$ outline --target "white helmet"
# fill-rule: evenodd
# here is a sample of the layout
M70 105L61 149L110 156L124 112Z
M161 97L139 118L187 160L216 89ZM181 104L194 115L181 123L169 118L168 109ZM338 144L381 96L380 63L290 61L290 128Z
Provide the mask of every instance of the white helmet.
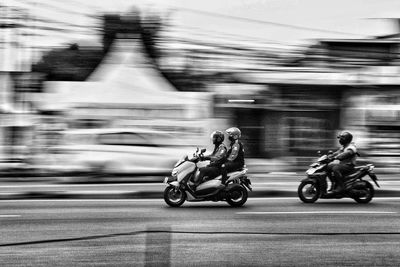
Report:
M240 138L241 137L241 133L240 129L239 129L236 127L232 127L230 128L229 128L225 131L228 135L230 137L234 140L236 140Z

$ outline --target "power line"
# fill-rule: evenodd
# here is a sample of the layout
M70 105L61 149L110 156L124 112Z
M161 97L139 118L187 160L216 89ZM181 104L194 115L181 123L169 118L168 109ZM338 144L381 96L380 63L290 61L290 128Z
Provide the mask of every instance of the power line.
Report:
M284 47L302 49L309 47L305 44L291 44L281 43L273 40L263 39L258 39L254 37L249 36L240 34L234 34L226 33L215 31L210 31L198 27L184 26L179 25L178 29L186 34L188 33L193 36L201 36L199 37L205 36L211 38L215 41L215 38L222 38L224 43L229 42L231 43L236 42L252 42L252 41L256 42L257 46L270 46L278 46L274 49L281 49ZM174 34L179 34L179 32L175 32L172 30L170 30L169 33ZM202 31L203 32L199 32L199 30ZM203 39L199 41L204 41Z
M270 25L280 27L295 29L299 30L319 32L326 33L340 34L356 36L364 36L360 34L358 34L339 31L328 30L324 29L308 27L295 25L262 20L248 18L236 16L223 14L214 12L193 9L181 7L173 7L173 9L180 11L184 11L199 14L201 14L214 17L218 17L233 20L239 20L251 23L254 23L266 25Z
M78 15L91 17L93 14L90 13L80 12L66 8L61 7L56 5L45 3L37 1L27 0L14 0L21 3L30 5L32 7L50 9L63 13L72 14Z

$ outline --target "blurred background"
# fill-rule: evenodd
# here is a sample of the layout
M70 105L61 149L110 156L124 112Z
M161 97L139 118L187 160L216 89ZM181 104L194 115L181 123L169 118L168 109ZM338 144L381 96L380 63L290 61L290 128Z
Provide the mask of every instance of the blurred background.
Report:
M280 162L281 171L305 170L319 150L324 151L338 147L336 136L340 130L350 130L361 153L360 162L373 162L381 172L400 173L400 18L398 1L296 1L178 1L109 1L3 0L0 5L0 160L2 169L17 168L28 169L31 173L58 172L91 172L129 174L159 174L168 172L179 157L192 152L196 146L211 148L210 132L234 126L241 128L248 162Z

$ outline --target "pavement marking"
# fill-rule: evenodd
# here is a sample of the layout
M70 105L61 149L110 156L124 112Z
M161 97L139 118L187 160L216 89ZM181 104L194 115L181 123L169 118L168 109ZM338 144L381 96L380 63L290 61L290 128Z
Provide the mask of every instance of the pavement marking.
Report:
M0 203L13 202L165 202L162 198L124 199L118 198L113 199L109 198L105 199L81 199L75 198L77 199L8 199L0 200ZM301 202L298 197L252 197L247 200L251 202L262 201L272 201L289 200L293 200L297 202ZM303 204L306 205L315 205L327 203L326 201L338 203L342 203L343 201L347 201L354 202L355 206L357 203L352 200L348 198L342 199L324 199L316 204ZM400 201L400 197L375 197L371 202L384 201ZM195 203L201 203L199 202L192 202ZM205 204L208 201L204 201ZM192 203L191 201L187 203Z
M115 198L117 199L13 199L15 200L10 199L4 200L0 200L0 203L11 202L164 202L164 199L160 198L161 199L121 199Z
M14 185L0 185L0 188L25 188L29 187L36 188L34 187L41 188L47 188L56 187L54 188L60 187L64 188L69 187L120 187L133 186L140 187L138 186L159 187L165 187L165 185L160 183L161 184L153 183L129 183L109 184L103 184L99 183L101 184L26 184L20 185L22 184Z
M301 175L295 172L280 172L276 171L278 172L270 172L267 174L272 175Z
M235 214L246 215L255 215L268 214L272 215L277 214L277 215L282 214L355 214L396 214L397 212L374 211L296 211L290 212L292 211L282 212L278 212L270 211L272 212L264 211L262 212L238 212Z
M297 197L252 197L247 200L249 201L256 201L275 200L298 200L298 202L301 202L299 198ZM354 203L354 204L358 204L352 199L348 198L343 198L341 199L322 199L317 202L318 203L322 204L323 203L329 201L330 204L332 200L333 201L339 203L345 201L355 202ZM383 201L391 200L396 201L400 201L400 197L374 197L372 201L370 202ZM309 205L313 205L311 204L306 204Z
M10 215L6 214L2 215L0 213L0 218L10 218L17 217L21 217L21 215Z
M298 197L252 197L247 199L249 200L247 201L257 201L274 200L298 200L300 201ZM400 197L399 198L400 200Z

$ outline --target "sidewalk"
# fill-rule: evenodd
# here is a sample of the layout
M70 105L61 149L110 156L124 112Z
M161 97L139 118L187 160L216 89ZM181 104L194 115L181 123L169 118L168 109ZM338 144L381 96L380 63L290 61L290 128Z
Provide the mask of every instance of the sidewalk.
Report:
M165 186L162 182L163 176L112 175L92 174L75 172L68 170L54 170L46 173L38 171L28 166L15 165L8 168L0 168L0 200L13 199L64 199L68 198L81 199L133 199L150 198L162 199ZM253 192L249 192L249 197L297 197L297 188L301 179L305 177L305 170L296 170L296 164L288 159L271 160L259 159L248 159L246 163L248 170L248 174L253 184ZM400 197L400 176L396 174L381 173L377 170L377 174L381 188L376 188L376 197ZM288 166L294 167L288 170Z
M52 167L44 166L34 166L16 162L10 163L4 162L0 162L0 179L3 178L14 177L18 178L49 177L81 176L86 176L101 175L103 174L98 174L83 172L80 170L76 170L66 169L65 166ZM251 174L265 174L273 172L282 172L280 171L289 172L295 170L295 161L288 159L255 159L251 158L246 160L246 166ZM106 175L122 176L137 176L139 175L134 173L130 174L117 174L109 173ZM170 175L170 170L166 173L161 173L160 176Z
M81 170L76 169L76 170L67 169L66 166L35 166L22 163L8 163L0 162L0 182L2 178L14 177L17 178L28 178L26 179L37 177L75 177L100 176L104 174L84 172ZM246 166L250 175L259 175L273 173L295 173L295 172L303 174L315 158L299 158L287 157L285 158L266 159L252 158L246 159ZM376 172L379 173L393 175L398 175L400 180L400 168L390 168L376 167ZM109 173L105 175L113 176L136 177L145 175L132 173L118 174ZM169 175L170 171L158 174L161 176ZM359 165L362 165L361 161Z

